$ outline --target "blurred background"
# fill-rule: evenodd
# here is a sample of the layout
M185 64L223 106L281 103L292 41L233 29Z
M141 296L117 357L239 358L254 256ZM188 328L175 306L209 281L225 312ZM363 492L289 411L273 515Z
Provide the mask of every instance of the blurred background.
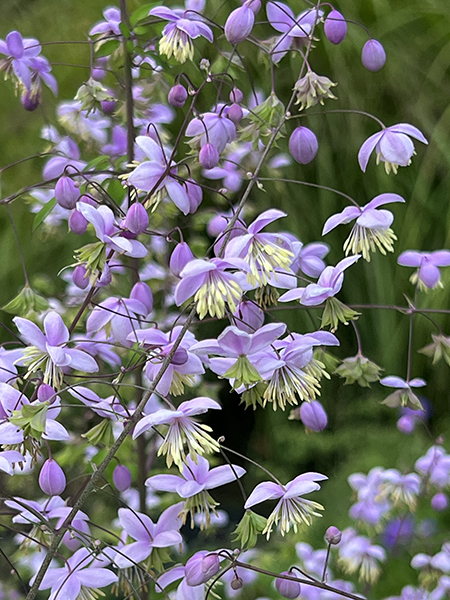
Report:
M427 148L418 142L411 166L389 176L371 159L366 175L358 167L357 154L363 141L378 130L376 122L357 114L329 114L301 120L315 131L321 145L316 160L305 168L295 164L282 172L290 178L314 182L342 190L363 205L382 192L394 192L404 196L406 204L387 207L395 214L394 228L398 237L393 256L374 255L370 264L361 262L347 274L340 300L352 304L373 303L406 306L405 294L412 299L411 269L397 266L396 258L404 249L433 250L450 247L450 28L448 0L348 0L334 5L349 20L363 23L385 47L388 62L379 73L368 73L361 64L360 51L368 36L362 28L350 24L347 39L337 48L324 39L312 54L311 67L339 84L334 90L338 101L329 101L324 108L364 110L379 117L387 126L404 122L417 126L429 140ZM230 395L227 384L219 390L224 409L220 419L209 423L225 436L227 445L260 461L286 482L301 472L312 470L326 473L330 478L318 498L326 507L325 516L316 526L295 538L321 545L324 531L332 523L342 529L349 524L350 489L345 479L351 472L366 471L377 465L408 470L438 435L446 436L450 428L450 370L443 360L435 366L417 350L430 343L437 326L419 314L414 319L412 375L425 378L429 384L423 390L432 407L431 420L408 437L396 430L397 412L380 404L387 390L376 383L370 389L343 385L338 376L323 382L321 400L329 415L329 427L319 434L307 433L300 422L286 420L288 415L270 410L244 411ZM72 99L81 83L89 77L89 47L81 44L49 45L42 51L52 63L61 93L56 101L46 89L42 105L33 114L24 111L10 84L0 85L0 168L42 151L46 147L39 136L42 125L54 121L54 110L58 99ZM25 37L37 37L41 42L86 40L87 31L110 3L103 0L9 0L1 4L0 39L16 28ZM8 208L17 229L33 286L58 299L65 285L55 274L71 261L79 240L63 231L47 240L44 228L31 233L33 220L22 198ZM320 241L324 220L345 207L338 195L308 187L266 182L265 192L254 192L252 201L258 212L275 205L290 214L283 225L305 242ZM395 310L363 310L357 324L364 354L385 370L384 374L406 376L408 317ZM0 206L0 307L12 299L23 285L23 272L6 208ZM40 181L43 159L36 158L1 172L2 198L27 184ZM373 590L373 598L396 593L414 577L408 561L401 556ZM298 71L298 58L286 57L276 75L278 97L286 103ZM450 308L450 269L442 269L444 289L418 295L418 307ZM340 226L323 239L332 246L327 263L334 264L342 258L342 245L349 232L349 226ZM280 310L277 314L295 332L311 331L311 319L304 311ZM357 354L354 329L340 327L341 348L332 351L340 359ZM251 73L255 87L266 89L267 81L255 64ZM240 500L218 495L234 519ZM450 336L450 316L432 315L438 326ZM229 2L217 4L218 20L224 19L232 8ZM294 552L287 541L276 549L281 560ZM289 3L297 14L307 6L296 0ZM449 513L441 514L443 530L450 525ZM199 336L211 336L211 328L199 326ZM144 3L137 0L129 0L130 12ZM2 312L0 319L9 327L11 315ZM11 340L9 333L0 330L1 341ZM262 475L249 469L256 483ZM174 133L179 120L167 127ZM286 140L280 141L280 149L286 150ZM11 489L15 493L25 494L25 489Z

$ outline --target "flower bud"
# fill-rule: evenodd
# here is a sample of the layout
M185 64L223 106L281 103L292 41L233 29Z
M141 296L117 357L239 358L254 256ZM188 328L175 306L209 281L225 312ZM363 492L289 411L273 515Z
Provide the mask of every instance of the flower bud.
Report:
M347 32L347 24L342 14L336 10L332 10L328 15L325 21L324 26L324 31L327 38L330 42L337 45L341 43L345 39Z
M278 592L284 597L292 600L296 598L300 595L301 589L300 583L293 581L277 578L275 581L275 585ZM285 575L292 576L292 572L288 571L287 573L286 571L281 573L281 575Z
M133 233L137 235L144 232L147 228L149 223L149 218L147 212L142 203L136 202L130 206L127 212L125 220L125 226Z
M170 89L168 96L168 101L170 105L176 108L180 108L184 106L188 96L188 92L184 86L180 84L177 84Z
M38 91L28 90L20 97L20 101L24 109L30 112L36 110L40 103L41 95Z
M71 210L75 208L78 199L80 195L79 189L78 189L73 181L69 176L63 175L59 179L55 187L55 197L58 204L62 207Z
M310 70L309 70L307 74L297 81L293 89L296 91L296 104L300 104L299 111L309 108L318 104L319 103L323 105L325 98L337 99L331 91L331 88L337 85L328 78L324 76L320 76Z
M78 235L83 235L87 228L88 222L81 212L75 209L71 213L68 222L70 230L74 233Z
M235 45L245 40L251 32L254 24L255 14L249 6L247 1L244 5L231 12L225 24L225 35L227 40L230 44Z
M318 150L318 142L314 133L306 127L301 126L296 128L289 139L289 149L290 153L295 160L301 164L309 164L315 157Z
M186 180L186 189L189 201L190 207L189 211L191 214L196 212L201 203L203 199L203 192L201 186L191 179Z
M217 214L210 220L207 226L207 233L212 237L216 237L224 231L228 224L229 220L222 214Z
M255 302L247 301L243 301L238 306L234 314L236 318L234 321L235 326L239 329L250 334L254 333L264 324L264 314L262 310Z
M53 399L51 401L52 404L56 399L55 390L50 385L43 383L42 382L37 391L37 397L40 402L46 402L51 400L49 399Z
M326 531L325 535L325 539L329 544L336 545L340 543L342 537L342 533L338 528L334 526L330 526Z
M439 493L435 495L434 495L432 499L431 500L431 506L434 510L439 512L443 511L447 508L448 504L448 497L443 493Z
M185 580L188 586L194 587L202 584L206 582L211 577L209 573L205 573L202 569L203 563L206 553L201 551L195 554L186 562L185 569Z
M72 274L72 280L75 285L79 288L83 290L87 288L89 284L89 279L88 274L86 268L82 265L77 265L74 270Z
M219 557L216 553L212 553L206 555L203 559L201 567L202 567L202 571L204 575L210 578L217 574L220 569L220 561Z
M242 101L244 96L241 90L235 87L230 93L229 96L230 101L234 103L240 104Z
M416 418L409 415L404 415L398 419L396 426L398 430L402 433L407 435L411 434L414 430L417 422Z
M227 115L228 119L230 119L233 123L237 125L242 119L243 117L243 111L239 104L234 103L229 107Z
M115 100L105 100L100 102L101 108L104 114L107 115L112 115L116 109L117 105L117 101Z
M137 282L133 287L130 294L131 299L137 300L143 304L149 314L153 309L153 296L152 292L150 288L146 283L142 282Z
M319 401L315 400L310 402L303 402L300 407L299 412L300 419L307 428L313 431L318 432L326 428L328 422L327 419L327 415L323 407Z
M240 590L243 586L243 580L236 574L235 573L235 577L231 580L230 585L233 590Z
M375 72L381 70L384 65L386 61L386 54L384 49L380 42L374 39L370 39L372 40L367 41L363 48L362 53L362 62L364 67L370 71Z
M113 481L115 486L118 490L122 492L130 488L132 481L132 475L130 471L126 466L122 465L118 465L114 470L113 475Z
M261 7L261 0L247 0L244 4L248 6L253 12L255 15L260 11Z
M39 479L39 486L44 493L50 496L60 495L64 490L66 486L66 478L62 469L54 459L48 459L44 464L40 472Z
M190 261L194 259L194 256L187 243L185 242L180 242L175 248L171 256L169 265L172 272L176 277L179 277L182 270Z
M112 275L111 270L107 264L104 264L102 272L100 277L96 283L97 287L106 287L111 283L112 279Z
M219 153L215 146L210 143L206 143L201 147L199 154L199 161L201 165L206 169L212 169L218 164L219 160Z

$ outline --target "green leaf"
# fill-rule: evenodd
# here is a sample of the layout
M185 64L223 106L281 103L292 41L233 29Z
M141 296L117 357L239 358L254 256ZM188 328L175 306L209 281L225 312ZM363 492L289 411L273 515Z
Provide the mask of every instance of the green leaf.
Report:
M52 211L56 204L56 198L53 198L43 206L43 207L36 215L34 219L32 227L32 231L34 232L45 219Z
M95 54L97 59L99 58L113 54L118 48L120 45L121 41L116 39L114 40L110 40L106 41L100 45L98 45Z
M130 30L126 23L122 22L121 22L119 26L119 28L124 38L128 38L130 35Z
M130 22L132 26L136 25L139 21L147 17L148 17L149 11L153 8L159 4L156 2L152 2L143 5L131 14L130 18Z
M109 158L106 156L98 156L89 162L87 166L86 165L86 170L93 170L94 168L99 170L108 168L109 166Z

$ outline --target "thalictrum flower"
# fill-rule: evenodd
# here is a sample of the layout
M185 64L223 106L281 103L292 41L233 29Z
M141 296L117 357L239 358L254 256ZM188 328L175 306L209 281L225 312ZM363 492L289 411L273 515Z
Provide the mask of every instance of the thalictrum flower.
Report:
M157 386L155 391L162 396L166 396L170 393L174 395L183 394L185 385L193 386L195 381L195 375L200 375L205 372L200 358L191 352L191 347L196 341L194 335L187 331ZM145 368L146 377L153 382L161 368L162 363L170 352L182 329L182 326L175 326L169 334L155 328L138 331L129 335L128 340L137 341L149 350L149 358Z
M227 304L231 312L235 312L242 295L242 289L237 276L229 271L230 269L248 272L249 268L244 260L235 258L226 260L217 258L209 260L194 259L187 264L180 274L181 280L175 291L175 300L178 307L193 296L201 320L209 313L212 317L223 318Z
M183 466L181 476L171 475L156 475L147 479L146 484L151 489L160 491L175 492L185 500L185 505L182 513L185 520L189 512L191 516L191 524L194 525L194 513L202 513L205 518L203 522L209 527L210 515L210 509L214 510L217 504L210 495L208 491L234 481L245 474L245 469L236 465L224 465L211 469L208 460L199 455L196 462L188 456L187 461Z
M398 166L408 166L415 151L414 150L414 145L410 138L411 136L425 144L428 144L427 140L417 128L408 124L404 123L388 127L368 138L361 147L358 156L358 161L363 172L365 172L371 154L375 149L377 154L377 164L384 162L387 175L391 172L397 173Z
M5 451L0 452L0 471L4 472L12 476L13 474L13 466L18 463L22 463L26 460L19 452L11 450Z
M415 466L416 471L427 477L431 483L441 489L448 485L450 478L450 457L442 446L435 445L430 448L425 455L421 457L416 461Z
M206 413L209 409L220 410L221 406L211 398L200 397L195 399L183 402L174 410L161 409L141 419L134 428L133 440L144 432L156 426L167 425L168 429L163 442L158 451L158 456L166 454L166 461L169 468L174 462L181 470L188 454L195 461L197 456L206 453L219 451L219 444L207 433L213 430L209 426L197 422L191 417Z
M420 378L415 378L409 381L407 381L397 376L389 376L380 380L381 384L387 387L397 388L397 390L386 398L383 403L392 408L396 408L400 406L409 406L410 408L423 410L423 407L419 399L413 391L412 388L417 388L426 386L426 382Z
M381 571L379 563L386 561L386 552L381 546L373 545L369 538L355 535L346 543L344 543L344 537L339 547L339 559L347 573L352 574L359 570L359 577L361 581L371 584L375 583L379 576Z
M44 333L31 321L17 316L13 319L23 338L29 345L22 352L21 364L28 367L27 377L39 370L43 370L43 381L58 390L62 386L63 371L65 367L90 373L98 371L98 366L95 360L87 353L79 349L66 347L70 337L69 332L60 315L53 311L48 313L44 320Z
M321 517L317 510L323 510L323 506L316 502L302 498L304 495L320 489L318 482L328 479L324 474L309 472L297 477L284 486L273 482L265 482L257 485L245 503L244 508L248 509L264 501L277 499L278 503L268 519L267 524L263 532L267 534L268 540L274 526L280 522L280 531L282 535L289 532L291 528L297 533L299 525L312 525L312 516Z
M410 281L414 284L418 283L420 288L424 290L428 289L432 289L438 286L443 287L440 278L440 274L439 267L450 266L450 251L446 250L441 250L428 253L424 252L408 250L399 255L397 260L398 264L403 266L416 267L417 271L411 276Z
M406 202L401 196L391 193L385 193L375 197L366 205L361 208L356 206L349 206L341 212L330 217L326 222L323 229L322 235L326 234L339 225L349 223L356 218L356 222L349 236L344 244L345 255L361 253L365 260L370 261L370 252L375 252L377 248L384 255L393 251L393 242L397 239L393 231L390 227L394 219L393 213L384 209L379 210L378 207L388 203L399 202Z
M227 144L232 142L236 136L236 128L233 122L228 119L222 112L220 114L211 112L202 114L201 117L194 118L189 124L184 135L195 138L189 143L193 146L199 145L201 147L208 143L213 145L221 155Z
M64 567L58 568L51 568L46 572L40 585L38 590L43 590L51 588L51 594L48 600L58 600L64 598L64 600L75 600L82 597L89 599L97 598L99 589L107 586L114 582L118 579L117 575L108 569L100 566L89 566L95 563L93 554L87 548L80 548L73 556L68 559ZM35 579L33 578L30 583Z
M121 38L120 23L121 25L121 18L120 9L113 7L109 7L103 11L104 21L101 21L92 27L89 33L92 36L100 34L101 38L112 37L112 39L117 38Z
M140 326L138 316L145 318L148 314L147 308L143 303L136 299L132 298L122 298L110 297L95 307L89 316L86 325L87 333L93 333L105 329L107 336L111 334L116 341L126 346L131 346L133 342L137 340L136 335L136 331Z
M278 63L288 51L295 40L303 41L302 40L309 37L315 25L323 15L323 11L314 8L303 12L296 19L291 8L285 4L280 2L269 2L266 8L268 20L274 29L282 34L278 39L271 52L273 62Z
M188 59L192 61L194 53L194 48L192 40L202 36L212 43L214 39L211 29L204 22L194 19L197 16L190 11L175 11L165 7L157 7L150 10L149 15L158 17L169 22L165 27L163 31L163 35L159 43L159 50L161 54L165 54L169 58L173 55L178 62L183 63Z
M163 512L155 524L147 515L124 508L119 509L118 513L121 525L128 535L136 541L123 547L116 555L114 561L120 568L127 568L148 558L154 549L165 548L182 543L182 538L178 530L182 524L179 515L183 505L180 503L171 506Z
M168 170L170 154L149 136L139 136L135 139L137 145L149 159L136 166L134 170L127 176L127 183L141 190L148 192L152 191L154 196L149 200L156 206L166 194L173 202L184 214L188 214L190 210L190 204L188 196L187 188L179 183L174 177L177 171L173 161Z
M37 39L25 38L17 31L12 31L7 35L6 40L0 40L0 53L7 57L0 61L0 70L5 71L6 77L13 76L18 86L25 89L30 90L32 81L30 67L30 59L37 57L41 51L41 47Z
M270 209L261 214L254 222L241 232L241 226L238 226L238 232L243 234L235 237L226 244L225 258L241 258L248 263L250 271L247 275L247 281L252 285L264 285L268 284L268 278L272 276L277 280L277 271L287 270L295 257L288 237L281 234L261 233L261 230L274 221L287 215L283 212L275 209Z

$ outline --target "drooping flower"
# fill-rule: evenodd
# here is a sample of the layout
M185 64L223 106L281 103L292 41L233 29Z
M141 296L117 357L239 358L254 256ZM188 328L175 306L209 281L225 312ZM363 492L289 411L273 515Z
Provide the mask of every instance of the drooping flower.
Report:
M207 112L195 118L191 121L186 129L185 136L195 138L189 142L191 146L198 146L202 147L208 143L212 144L220 155L223 151L227 144L231 143L236 137L236 128L233 122L222 113Z
M386 552L381 546L373 545L370 539L364 536L354 535L345 544L343 539L339 547L339 559L347 573L352 574L359 570L359 577L362 582L366 582L372 584L376 582L381 572L380 562L386 561Z
M146 484L151 489L159 491L174 492L186 500L182 513L184 523L188 514L191 514L191 524L194 525L194 514L201 513L204 517L205 526L209 526L210 516L210 510L215 511L217 504L210 495L208 491L234 481L245 474L245 469L237 465L224 465L211 469L208 460L203 457L199 456L196 462L188 456L187 461L183 466L181 476L171 475L156 475L147 479Z
M197 422L191 417L206 413L209 409L220 410L221 406L211 398L200 397L195 399L183 402L174 410L161 409L141 419L134 428L133 440L146 431L160 425L168 425L168 430L158 451L158 456L166 454L166 462L169 467L174 463L181 469L189 454L195 462L198 455L219 451L219 444L207 433L213 430L209 426Z
M396 408L400 406L409 406L410 408L423 410L423 407L419 399L412 389L426 386L426 382L420 378L416 378L406 381L400 377L396 376L389 376L380 380L381 384L387 387L397 388L397 390L388 396L382 403L392 408Z
M292 528L296 534L302 524L311 525L313 516L320 517L318 510L323 510L323 506L316 502L302 498L304 495L320 489L318 482L328 479L324 474L309 472L297 477L284 486L273 482L264 482L257 485L245 503L244 508L248 509L264 501L277 499L278 503L268 519L267 524L263 532L269 538L274 526L280 522L280 531L283 536Z
M120 10L114 7L110 7L103 10L104 21L101 21L94 25L88 33L92 36L99 35L101 39L110 37L120 39L122 35L120 30L121 18Z
M182 507L182 502L171 506L163 512L155 524L148 515L125 508L119 509L118 513L120 522L124 531L136 541L124 546L115 556L114 561L120 568L127 568L148 558L155 549L173 546L182 542L181 534L178 531L181 525L181 520L179 514Z
M29 345L22 352L21 364L28 367L27 377L39 370L43 370L43 381L58 390L62 386L63 368L67 367L85 372L92 373L98 371L98 366L95 360L87 353L79 349L66 347L70 337L69 332L60 315L53 311L48 313L44 320L44 334L33 322L17 316L13 319L23 338Z
M411 283L415 284L417 283L422 290L431 289L438 287L443 287L440 277L439 267L443 267L450 266L450 251L446 250L441 250L428 253L424 252L408 250L399 255L397 261L400 266L416 267L417 271L410 278Z
M212 317L223 318L227 304L231 312L235 312L242 295L242 289L237 276L229 271L231 269L249 272L249 268L244 260L236 258L222 259L215 258L208 260L195 259L188 263L180 273L181 280L175 291L175 300L178 307L193 296L201 320L209 313Z
M18 463L22 463L26 460L19 452L10 450L0 452L0 471L12 476L13 474L13 465Z
M402 123L384 129L368 138L361 147L358 154L358 161L363 172L365 172L371 154L375 149L377 156L377 164L383 161L387 175L392 171L396 175L399 166L409 166L412 156L415 154L414 145L410 138L411 136L425 144L428 144L427 140L417 128L409 124Z
M332 216L325 223L322 234L327 234L338 225L349 223L356 218L356 222L349 236L344 244L344 250L346 254L362 254L364 259L370 262L370 252L374 252L378 249L384 256L388 252L393 252L393 243L397 238L390 227L394 219L393 213L385 209L378 210L378 207L388 203L399 202L406 202L399 194L385 193L377 196L363 207L352 206L346 207L343 211Z
M274 221L287 215L283 212L275 209L270 209L259 215L247 229L243 228L242 235L238 235L228 242L225 251L225 258L242 258L249 266L249 272L246 280L252 285L267 285L269 278L273 276L276 281L278 272L287 270L295 257L289 239L281 234L261 233L261 230ZM238 232L241 233L241 226L237 226Z
M38 56L42 50L38 40L30 38L23 38L21 34L17 31L12 31L7 35L6 40L0 40L0 53L7 57L0 61L0 70L5 72L6 77L13 77L17 86L22 89L31 90L32 80L30 66L30 60Z
M174 161L172 162L169 170L169 153L150 137L146 136L139 136L135 139L137 145L149 159L139 164L135 168L126 178L128 183L145 192L154 192L150 202L156 208L160 201L167 195L177 207L185 214L190 213L190 205L186 187L179 183L175 178L177 171Z
M331 87L338 85L332 82L328 77L318 75L311 70L308 70L307 74L296 82L294 89L297 99L295 104L300 104L299 111L315 106L319 103L323 106L325 98L336 99L336 98L331 91Z
M160 53L165 55L169 58L173 55L178 62L183 63L188 59L192 61L194 53L194 48L192 40L202 36L212 43L214 40L212 30L204 23L189 16L190 11L175 11L165 7L156 7L150 10L149 15L158 17L169 22L165 27L163 31L163 35L159 43L159 49Z

